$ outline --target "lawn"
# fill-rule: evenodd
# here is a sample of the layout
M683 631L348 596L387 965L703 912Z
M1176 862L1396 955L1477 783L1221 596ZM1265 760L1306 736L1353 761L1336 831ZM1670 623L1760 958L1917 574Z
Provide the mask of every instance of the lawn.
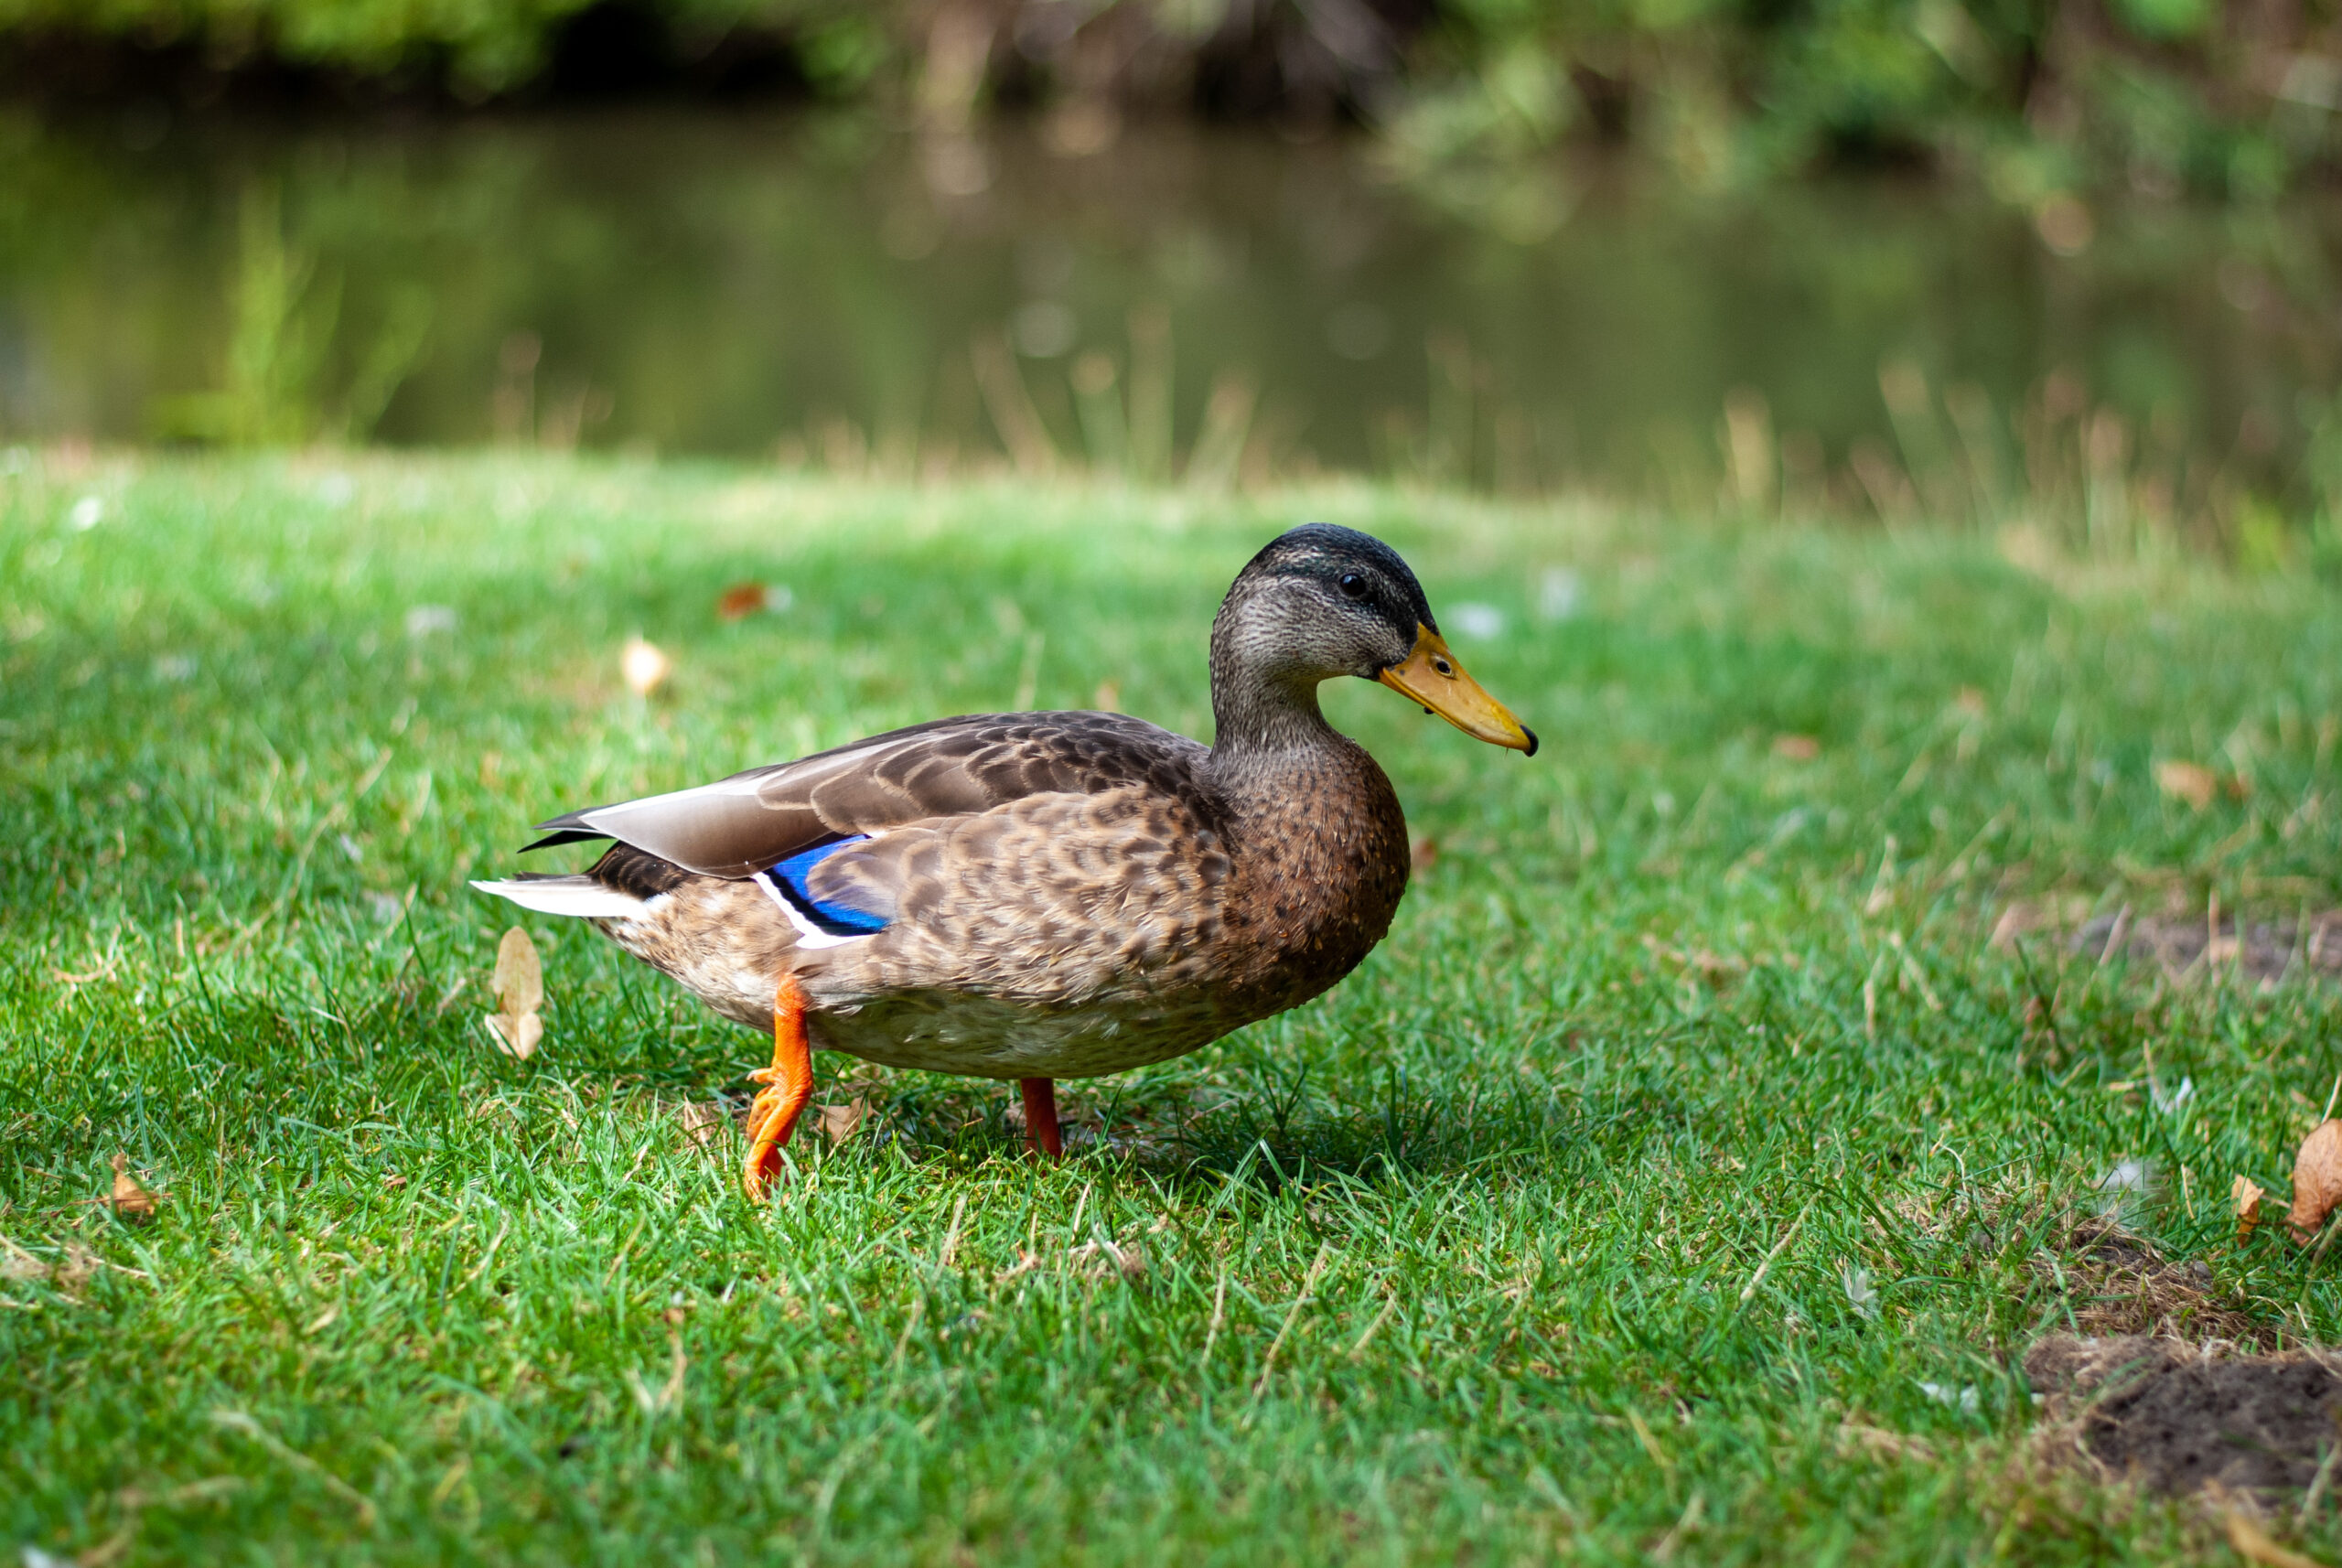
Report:
M1497 503L1345 484L1230 499L996 480L924 488L718 467L515 456L134 457L0 453L0 1547L37 1563L1421 1562L2153 1562L2221 1547L2201 1510L2090 1486L2052 1462L2017 1360L2045 1331L2129 1322L2291 1342L2342 1338L2342 1255L2315 1265L2271 1226L2239 1244L2228 1189L2240 1173L2275 1189L2342 1069L2334 987L2077 953L2070 932L2093 914L2287 919L2342 901L2335 746L2342 700L2342 596L2312 582L2186 563L2066 563L1981 537L1695 523L1606 506ZM1426 861L1384 946L1328 998L1170 1065L1062 1088L1081 1137L1061 1166L1022 1158L1010 1086L817 1063L817 1101L867 1109L849 1137L801 1139L782 1199L758 1209L737 1193L736 1111L768 1049L575 925L524 914L546 966L545 1047L525 1063L500 1055L480 1021L507 907L469 892L555 810L673 787L945 713L1105 703L1193 734L1208 728L1204 632L1230 575L1273 531L1316 517L1378 531L1410 556L1475 673L1546 738L1534 760L1481 746L1371 686L1328 690L1328 709L1392 774ZM2199 1300L2136 1301L2075 1235L2113 1206L2168 1261L2208 1265ZM674 660L647 702L619 680L618 649L639 632ZM788 607L725 621L717 596L741 580L786 586ZM106 1205L116 1156L161 1200L145 1225ZM2342 1553L2330 1503L2297 1544Z

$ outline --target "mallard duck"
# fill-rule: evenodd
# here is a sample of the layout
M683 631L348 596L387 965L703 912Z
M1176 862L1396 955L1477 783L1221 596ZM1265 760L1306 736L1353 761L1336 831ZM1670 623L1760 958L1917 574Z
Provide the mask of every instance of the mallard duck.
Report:
M1534 755L1537 737L1467 675L1445 645L1417 579L1393 549L1354 529L1309 523L1273 540L1239 574L1213 624L1209 658L1216 736L1210 747L1133 717L1100 712L994 714L940 719L684 790L571 811L540 823L532 850L585 841L615 841L587 873L472 883L529 909L584 918L726 1017L774 1034L774 1057L750 1112L747 1190L763 1196L812 1088L810 1051L818 1046L886 1065L1021 1081L1032 1147L1054 1158L1061 1150L1053 1080L1105 1075L1174 1058L1324 993L1350 972L1386 933L1410 875L1410 843L1394 789L1370 756L1322 716L1316 688L1339 675L1380 682L1478 739Z

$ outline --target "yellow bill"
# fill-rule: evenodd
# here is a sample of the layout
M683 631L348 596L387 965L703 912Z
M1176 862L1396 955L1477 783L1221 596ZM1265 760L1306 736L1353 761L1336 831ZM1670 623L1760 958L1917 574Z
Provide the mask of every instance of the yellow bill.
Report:
M1477 739L1534 756L1539 745L1536 736L1464 671L1436 630L1419 625L1417 642L1407 659L1383 671L1378 680Z

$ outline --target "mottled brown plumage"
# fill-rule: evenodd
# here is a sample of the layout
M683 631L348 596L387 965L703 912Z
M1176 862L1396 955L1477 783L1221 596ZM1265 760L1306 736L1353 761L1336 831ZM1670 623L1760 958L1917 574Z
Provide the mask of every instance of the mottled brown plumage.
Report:
M679 793L573 812L543 824L550 843L616 839L588 875L480 885L532 907L582 915L729 1018L765 1026L783 979L800 988L811 1043L883 1063L999 1078L1093 1077L1173 1057L1320 994L1350 972L1386 933L1409 875L1407 835L1397 797L1374 759L1322 718L1316 687L1338 674L1382 680L1498 744L1533 749L1534 740L1452 664L1415 579L1397 555L1366 535L1319 525L1291 531L1260 553L1234 584L1212 630L1211 675L1218 739L1210 748L1130 716L1086 712L981 715L936 721Z

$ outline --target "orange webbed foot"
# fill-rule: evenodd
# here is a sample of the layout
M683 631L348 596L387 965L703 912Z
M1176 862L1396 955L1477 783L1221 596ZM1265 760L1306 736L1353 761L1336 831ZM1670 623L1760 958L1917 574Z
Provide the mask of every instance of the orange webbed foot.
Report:
M744 1189L752 1201L764 1201L782 1165L781 1154L811 1097L812 1086L809 1038L805 1023L806 997L793 978L783 978L777 990L774 1015L775 1051L771 1066L750 1075L752 1080L765 1085L751 1105L748 1122L750 1147L744 1168Z

